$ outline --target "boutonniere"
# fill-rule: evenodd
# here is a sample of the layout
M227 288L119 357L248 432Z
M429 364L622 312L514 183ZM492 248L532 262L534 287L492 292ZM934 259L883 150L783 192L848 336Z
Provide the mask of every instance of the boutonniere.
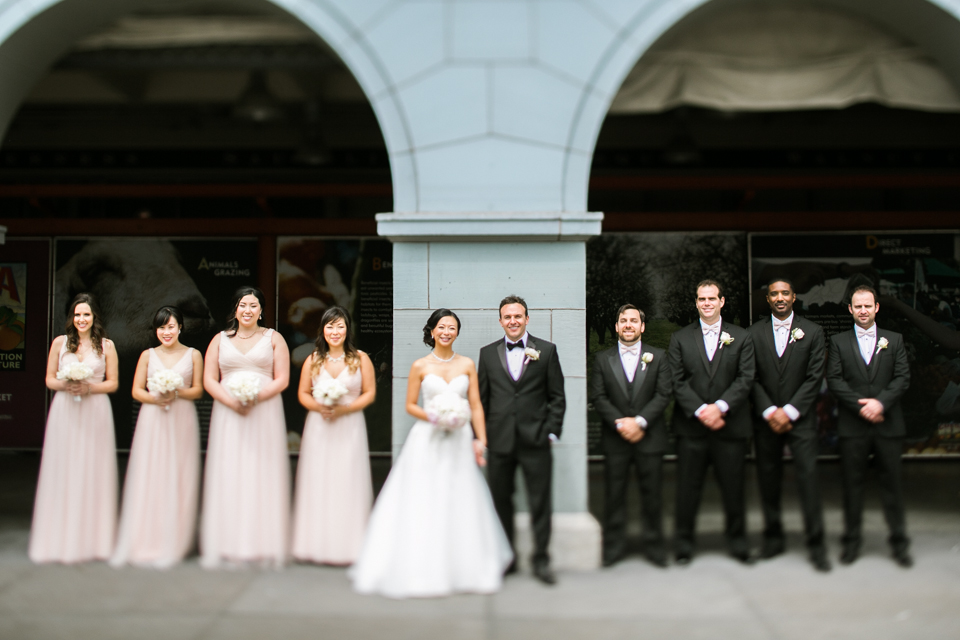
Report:
M803 339L805 335L803 331L799 327L793 329L791 333L791 338L790 343Z
M721 332L719 339L720 345L717 350L721 349L725 345L729 345L735 340L729 333L725 332Z
M880 337L877 343L877 349L876 347L875 356L880 350L887 349L889 342L886 337Z
M646 370L647 365L652 362L654 358L653 354L649 352L644 352L641 358L642 368L641 370Z
M525 360L524 365L532 361L538 361L540 357L540 351L529 347L526 347L524 350Z

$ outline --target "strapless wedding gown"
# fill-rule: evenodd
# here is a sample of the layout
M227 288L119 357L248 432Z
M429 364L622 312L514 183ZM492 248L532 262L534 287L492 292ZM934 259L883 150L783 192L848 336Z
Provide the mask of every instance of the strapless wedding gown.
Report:
M357 592L376 593L395 598L444 596L459 592L490 593L500 589L503 573L513 558L509 543L499 521L486 483L474 457L472 428L469 423L452 433L439 432L431 423L417 420L375 503L360 556L349 573ZM424 403L441 393L452 391L466 399L469 379L466 375L457 376L448 383L438 375L427 374L421 386Z

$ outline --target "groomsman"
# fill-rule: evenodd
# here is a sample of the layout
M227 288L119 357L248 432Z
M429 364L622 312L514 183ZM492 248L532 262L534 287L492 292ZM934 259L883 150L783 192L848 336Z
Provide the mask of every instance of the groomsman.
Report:
M725 535L730 555L744 563L752 563L745 527L744 474L745 458L752 429L749 398L755 376L754 346L747 331L723 320L720 313L725 301L720 284L713 280L704 280L697 286L695 298L700 320L673 333L668 350L668 360L676 402L672 424L677 434L678 476L675 537L675 556L678 564L689 564L694 552L695 524L707 469L713 464L721 492L725 515Z
M643 344L641 339L645 328L645 314L631 303L619 308L616 326L618 345L596 355L591 382L591 399L602 420L602 439L605 456L605 510L603 530L603 566L611 566L623 557L625 550L626 511L625 500L630 468L635 465L640 487L642 532L645 556L654 564L663 567L667 565L662 528L662 460L667 444L667 430L663 413L670 400L671 380L664 350Z
M831 336L826 375L829 387L839 404L838 428L844 497L844 517L845 527L840 563L849 564L857 560L862 542L862 524L864 489L869 457L873 453L880 490L880 497L890 534L888 539L894 559L900 566L909 567L913 565L906 529L901 480L901 455L905 434L905 425L900 399L909 386L910 371L901 334L877 327L875 320L879 308L875 290L868 286L860 286L853 291L848 308L855 323L854 330Z
M757 377L753 389L757 472L765 525L761 558L772 558L785 552L785 542L781 516L781 496L784 446L789 445L793 457L810 561L817 570L825 572L831 569L825 548L823 516L817 479L818 431L816 404L823 377L825 362L825 336L820 326L795 314L793 308L796 299L792 283L784 278L768 282L766 298L772 313L748 329L755 348Z
M551 441L560 437L565 410L564 379L555 344L527 333L528 311L525 301L517 296L508 296L500 302L499 315L505 337L481 349L478 362L478 377L480 396L486 419L488 454L487 477L496 510L512 546L514 538L514 511L513 498L517 466L523 471L534 538L533 573L540 581L551 585L556 582L548 551L551 533L552 503L552 460ZM515 571L515 563L507 572Z

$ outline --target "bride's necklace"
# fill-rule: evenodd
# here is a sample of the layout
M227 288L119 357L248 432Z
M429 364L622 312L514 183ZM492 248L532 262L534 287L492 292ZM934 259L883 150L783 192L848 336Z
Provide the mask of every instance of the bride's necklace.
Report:
M332 357L328 355L325 358L326 361L331 362L338 362L344 360L346 354L344 353L337 357Z
M444 359L437 356L435 352L431 350L430 355L433 357L437 360L444 363L452 361L457 355L458 354L454 353L453 354L450 358Z

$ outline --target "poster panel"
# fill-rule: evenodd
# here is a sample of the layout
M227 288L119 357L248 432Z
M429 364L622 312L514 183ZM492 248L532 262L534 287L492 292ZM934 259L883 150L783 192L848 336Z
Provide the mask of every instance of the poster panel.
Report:
M322 330L321 319L328 307L338 305L350 312L355 345L370 356L375 369L377 390L376 399L365 411L370 451L384 453L391 452L391 421L393 298L392 244L388 240L328 238L282 237L278 239L278 328L291 349L291 386L282 394L291 448L296 450L307 413L296 397L303 363L315 348L315 341Z
M749 325L749 294L747 264L747 233L606 233L587 241L586 320L588 336L588 385L596 353L616 345L615 325L619 306L630 302L644 311L646 328L641 340L648 344L666 349L673 332L699 318L695 304L696 284L710 277L724 286L725 304L721 312L725 321L744 326ZM600 415L588 404L588 432L589 454L603 454L600 442ZM668 423L673 410L668 406Z
M813 234L751 234L751 308L754 321L770 312L764 298L764 287L772 277L791 278L797 295L796 311L824 327L827 337L854 327L848 307L851 291L862 283L873 287L879 292L878 326L904 334L911 371L911 384L902 401L907 422L906 455L960 455L960 264L960 234L952 231L939 233L879 232ZM821 454L837 453L836 404L824 385L818 405Z
M49 315L50 255L50 241L46 239L31 240L9 239L0 248L0 448L42 448L46 411L46 393L45 380L47 353L47 328Z
M102 310L107 336L115 342L119 361L119 390L111 395L118 449L129 449L139 409L130 392L137 362L143 350L159 344L151 326L156 310L163 305L176 305L184 315L185 325L180 340L204 353L209 342L225 326L227 317L232 314L231 299L237 287L258 283L258 245L256 239L198 238L194 239L122 238L56 238L52 338L63 333L70 301L81 291L95 295ZM196 404L200 418L201 444L205 446L212 400L206 393Z

